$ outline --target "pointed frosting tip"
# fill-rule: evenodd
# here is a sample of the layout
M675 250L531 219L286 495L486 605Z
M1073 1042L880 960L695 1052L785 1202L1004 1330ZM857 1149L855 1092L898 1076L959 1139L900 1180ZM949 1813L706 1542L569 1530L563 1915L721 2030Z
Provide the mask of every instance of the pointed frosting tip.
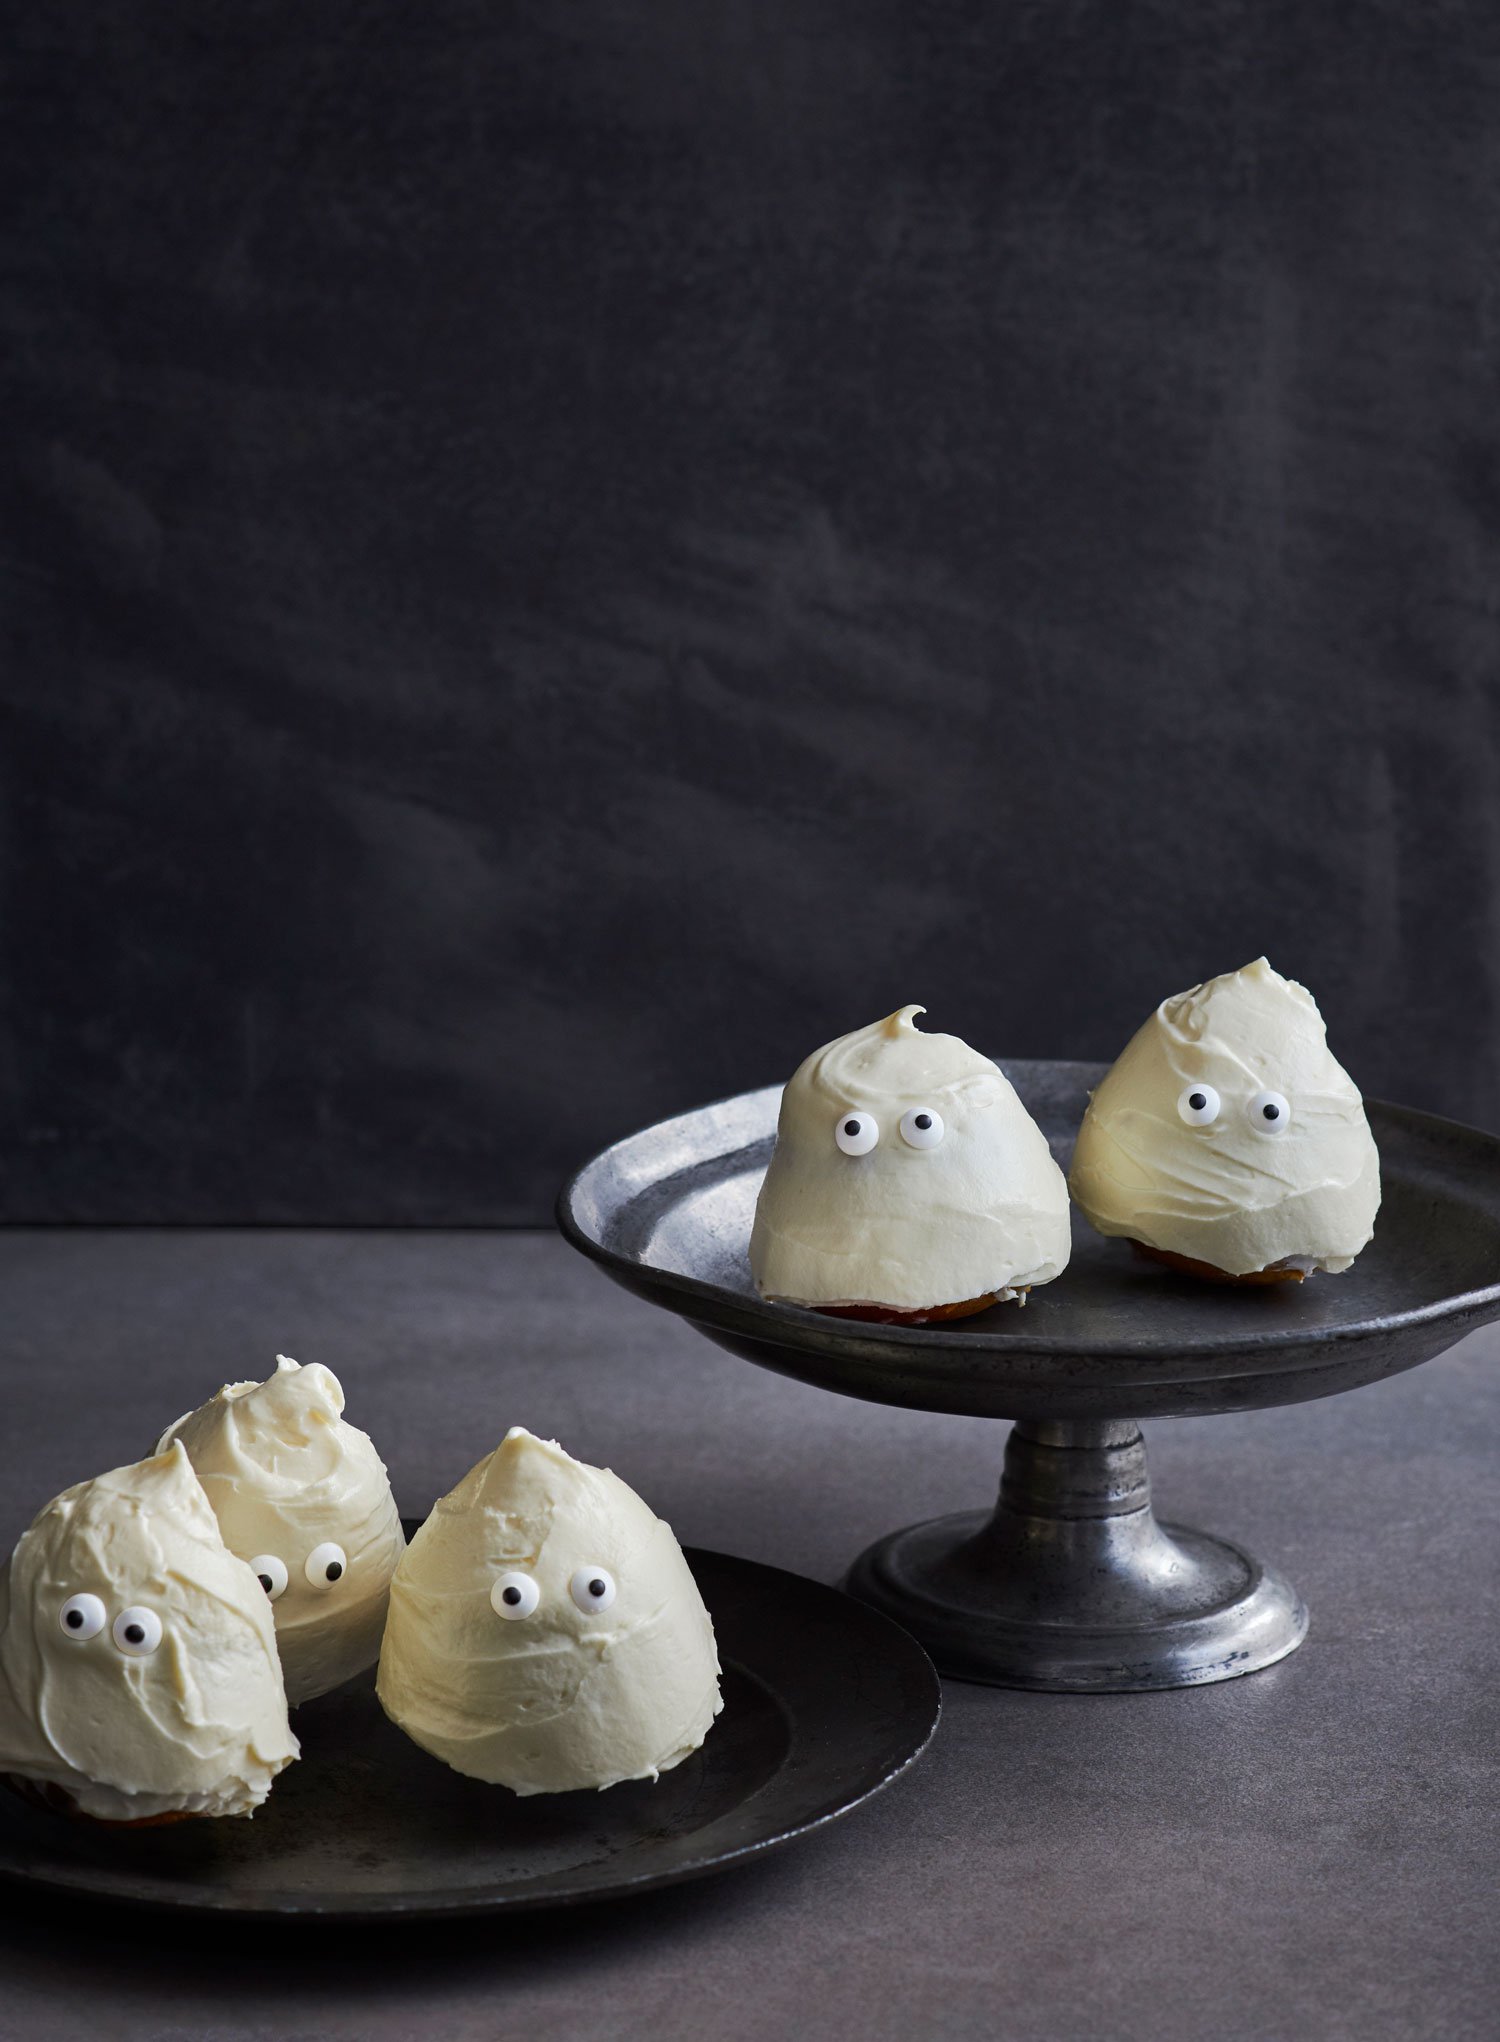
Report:
M185 1476L195 1489L199 1486L185 1447L179 1438L173 1437L167 1444L152 1455L147 1456L128 1471L143 1479L149 1478L167 1483L180 1482ZM104 1480L126 1470L114 1470L99 1479Z
M554 1440L541 1438L523 1426L512 1426L489 1453L480 1459L456 1487L438 1502L437 1509L460 1513L479 1503L508 1511L518 1506L516 1500L534 1484L582 1467Z
M512 1426L505 1434L497 1451L516 1455L532 1450L538 1450L567 1460L571 1458L555 1439L547 1439L533 1433L523 1426Z
M315 1419L336 1420L343 1410L345 1401L341 1383L331 1370L321 1363L302 1364L278 1354L276 1372L257 1388L266 1402L266 1408L287 1411L304 1409Z
M884 1032L892 1039L897 1039L904 1034L916 1033L915 1017L926 1012L925 1006L910 1004L897 1010L882 1024Z

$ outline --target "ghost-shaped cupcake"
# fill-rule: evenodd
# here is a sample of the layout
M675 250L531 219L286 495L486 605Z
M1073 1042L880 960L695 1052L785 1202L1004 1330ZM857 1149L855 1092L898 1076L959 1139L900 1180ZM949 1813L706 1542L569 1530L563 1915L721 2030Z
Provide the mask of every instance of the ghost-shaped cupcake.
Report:
M234 1382L168 1429L159 1446L181 1440L214 1509L224 1540L257 1574L272 1608L289 1703L294 1707L341 1684L377 1661L391 1580L405 1542L386 1470L368 1436L342 1419L344 1396L338 1379L325 1367L277 1356L277 1373L264 1382Z
M248 1816L265 1801L276 1775L299 1755L288 1716L269 1605L253 1571L230 1552L182 1447L73 1486L49 1503L22 1536L0 1581L0 1771L36 1794L106 1823L158 1822L184 1816Z
M606 1788L626 1780L654 1779L699 1748L720 1708L719 1671L712 1622L672 1530L614 1473L577 1462L558 1445L517 1427L432 1510L396 1572L376 1687L385 1711L415 1742L465 1775L505 1785L520 1795Z
M1053 1280L1070 1258L1070 1222L1066 1182L1045 1138L998 1067L955 1036L918 1031L919 1006L906 1006L883 1021L830 1042L803 1063L783 1092L775 1149L758 1198L749 1252L752 1274L764 1296L853 1316L913 1322L961 1316Z
M1090 1099L1069 1176L1073 1197L1100 1233L1130 1238L1153 1255L1209 1278L1262 1282L1300 1279L1315 1271L1344 1272L1371 1238L1380 1198L1379 1158L1359 1091L1327 1048L1324 1019L1305 988L1280 976L1263 958L1164 1002L1133 1038Z

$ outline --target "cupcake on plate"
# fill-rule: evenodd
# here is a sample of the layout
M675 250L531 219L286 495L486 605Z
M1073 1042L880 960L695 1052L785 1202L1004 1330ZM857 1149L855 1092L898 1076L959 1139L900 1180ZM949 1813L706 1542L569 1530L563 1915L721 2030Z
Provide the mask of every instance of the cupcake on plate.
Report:
M269 1605L254 1572L226 1548L207 1498L180 1445L70 1488L47 1505L23 1534L0 1581L0 1772L32 1799L109 1824L161 1823L193 1816L248 1816L264 1802L277 1775L299 1755L289 1721Z
M1099 1232L1130 1239L1149 1256L1209 1280L1254 1283L1300 1281L1316 1271L1345 1272L1371 1238L1380 1199L1379 1157L1359 1091L1328 1049L1324 1022L1310 992L1276 973L1264 957L1163 1002L1133 1038L1092 1096L1081 1126L1069 1180L1073 1197Z
M713 1625L673 1531L614 1473L577 1462L557 1444L516 1428L434 1508L397 1567L376 1690L386 1713L415 1742L461 1773L528 1795L610 1787L624 1780L655 1779L700 1747L722 1705Z
M920 1324L970 1314L1049 1282L1066 1267L1071 1246L1067 1185L1044 1136L997 1065L954 1036L918 1031L919 1006L906 1006L882 1021L830 1042L802 1063L783 1092L775 1150L758 1198L749 1252L752 1275L765 1297L871 1321Z
M271 1607L289 1704L295 1706L332 1689L375 1663L379 1654L391 1579L406 1544L386 1469L368 1436L343 1419L344 1396L339 1380L325 1367L277 1356L277 1372L264 1382L234 1382L166 1430L158 1449L181 1442L207 1495L226 1543L249 1565Z

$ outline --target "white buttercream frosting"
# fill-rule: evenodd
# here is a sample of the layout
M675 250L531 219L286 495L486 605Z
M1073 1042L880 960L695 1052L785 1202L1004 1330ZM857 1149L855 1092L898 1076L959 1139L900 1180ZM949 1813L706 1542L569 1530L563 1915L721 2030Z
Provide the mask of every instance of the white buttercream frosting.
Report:
M248 1563L281 1562L263 1570L276 1596L272 1608L289 1701L295 1706L342 1683L377 1661L391 1582L405 1540L385 1467L368 1436L342 1418L344 1398L339 1380L325 1367L277 1356L277 1372L264 1383L234 1382L168 1429L160 1445L178 1438L186 1448L230 1548Z
M417 1743L462 1773L528 1794L608 1787L624 1780L657 1777L699 1748L721 1706L713 1625L672 1530L615 1474L577 1462L559 1446L517 1427L436 1506L397 1567L376 1689L387 1714Z
M1311 995L1261 959L1164 1002L1133 1038L1091 1098L1078 1138L1070 1179L1072 1194L1095 1228L1243 1275L1278 1265L1337 1272L1347 1269L1371 1237L1380 1198L1379 1158L1359 1092L1327 1047L1324 1022Z
M18 1542L0 1584L0 1770L65 1789L83 1812L106 1821L129 1822L181 1811L211 1816L248 1815L264 1801L277 1774L299 1754L289 1722L269 1605L253 1571L227 1549L206 1496L181 1446L74 1486L49 1503Z
M955 1036L917 1030L918 1006L908 1006L878 1023L841 1037L807 1058L784 1089L774 1153L759 1196L750 1246L751 1269L761 1291L770 1298L817 1305L872 1305L915 1311L1047 1283L1065 1268L1071 1248L1067 1186L1045 1138L998 1067Z

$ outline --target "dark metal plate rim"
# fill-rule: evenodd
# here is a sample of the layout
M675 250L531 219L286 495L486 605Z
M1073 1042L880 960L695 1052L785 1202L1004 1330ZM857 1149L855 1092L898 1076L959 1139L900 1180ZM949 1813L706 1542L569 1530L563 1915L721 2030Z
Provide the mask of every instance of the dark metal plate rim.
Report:
M10 1886L60 1893L147 1913L327 1923L453 1920L608 1902L670 1887L754 1860L827 1826L870 1800L908 1772L930 1746L942 1714L942 1685L927 1653L897 1621L824 1583L793 1575L802 1586L832 1596L882 1637L893 1668L900 1665L929 1690L931 1714L921 1738L895 1766L843 1793L814 1802L802 1817L730 1848L708 1851L664 1869L602 1879L592 1864L504 1893L491 1888L438 1889L414 1895L329 1895L324 1898L272 1890L247 1894L158 1882L151 1886L91 1864L74 1874L51 1867L36 1869L0 1862L0 1881ZM700 1548L686 1548L690 1561L708 1560L769 1574L786 1573L765 1563ZM778 1701L777 1689L764 1671L726 1655L725 1663ZM739 1806L751 1807L768 1793L775 1779L756 1788ZM795 1746L787 1758L795 1765Z

